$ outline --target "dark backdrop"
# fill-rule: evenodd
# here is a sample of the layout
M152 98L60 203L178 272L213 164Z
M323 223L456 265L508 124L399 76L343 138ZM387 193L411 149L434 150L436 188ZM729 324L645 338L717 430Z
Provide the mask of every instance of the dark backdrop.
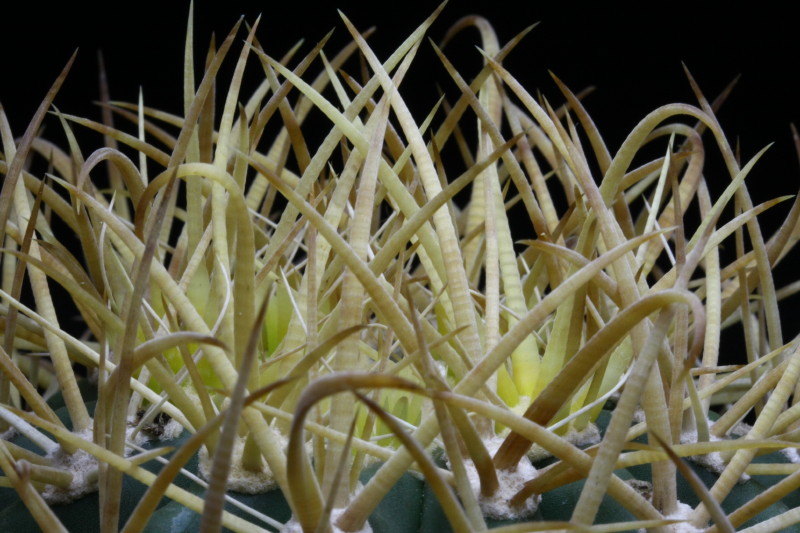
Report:
M598 90L585 102L613 149L644 114L661 104L676 101L694 102L680 64L685 61L708 95L713 96L738 74L743 76L720 117L730 139L741 139L744 155L751 155L769 141L778 143L763 165L779 162L795 176L797 165L790 149L789 123L800 117L796 80L799 46L794 19L786 12L760 3L760 9L746 12L680 5L630 9L614 6L614 2L594 2L587 8L580 3L515 1L473 2L452 0L429 33L437 41L454 21L466 14L482 14L494 23L502 43L532 23L540 22L506 63L512 72L531 89L539 89L554 100L559 97L546 71L551 70L576 91L593 84ZM15 13L4 12L0 22L0 98L16 131L22 131L42 95L74 49L80 47L79 58L56 104L68 112L96 113L88 102L96 98L96 50L104 50L113 98L133 100L141 84L149 103L176 111L180 109L181 65L188 7L188 1L144 1L124 3L51 2L46 8L36 1L15 2ZM262 13L258 36L267 51L277 57L303 36L311 44L336 27L330 51L348 39L335 8L340 7L359 28L378 27L370 42L384 56L435 8L436 2L399 1L395 12L390 11L392 2L367 3L344 0L328 3L229 0L223 2L197 1L195 7L196 43L205 46L212 31L219 37L227 33L241 14L251 23ZM475 33L446 52L478 62ZM429 65L436 65L432 53L424 46L412 75L425 76ZM409 98L434 101L437 95L425 85L424 90L410 91Z

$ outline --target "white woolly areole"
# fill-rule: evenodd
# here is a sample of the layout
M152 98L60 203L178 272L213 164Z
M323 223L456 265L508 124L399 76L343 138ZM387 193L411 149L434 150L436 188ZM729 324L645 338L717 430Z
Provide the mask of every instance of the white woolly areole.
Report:
M594 445L601 441L601 434L596 424L590 423L583 429L579 431L570 426L570 427L565 439L576 446L582 448Z
M6 431L0 432L0 439L8 441L12 440L18 433L15 427L14 426L10 426Z
M688 459L709 471L719 475L725 470L726 464L720 452L711 452L707 454L691 456ZM696 430L686 430L681 433L680 443L694 443L698 442L698 435ZM737 482L742 483L750 479L749 475L743 472ZM711 434L710 438L711 442L723 440Z
M245 442L244 438L236 437L232 454L230 468L226 484L226 490L250 494L262 493L273 489L277 484L268 466L264 464L261 472L255 472L244 469L241 463ZM209 481L214 457L209 456L207 448L203 445L198 454L198 471L202 478Z
M45 501L49 504L68 504L88 494L97 490L97 473L98 463L96 458L82 449L78 449L72 454L66 453L60 445L54 451L46 456L51 460L51 467L70 472L73 476L69 487L63 488L47 484L42 494ZM81 432L74 433L84 440L92 442L92 430L88 429Z
M536 476L536 470L527 457L523 457L516 466L515 470L497 470L499 489L491 497L484 497L481 493L480 481L476 467L471 459L464 460L464 464L473 493L477 496L480 507L484 515L496 519L510 519L527 517L535 513L541 500L541 496L536 495L527 499L521 507L511 507L510 502L513 497L522 487L528 481ZM494 455L504 441L502 437L497 436L483 443L490 454Z
M688 459L714 473L721 474L725 467L724 460L719 452L713 452L703 455L690 456ZM681 444L690 443L694 443L698 442L698 434L696 430L686 430L681 433L680 440ZM712 435L710 437L711 441L717 441L722 440Z
M183 432L183 427L180 422L171 417L167 423L160 427L158 436L153 435L143 430L137 431L136 435L132 435L134 430L139 422L136 416L130 416L128 419L128 429L125 438L129 440L138 446L142 446L153 440L165 441L177 439ZM126 450L126 454L131 452Z
M676 512L664 517L668 520L682 520L683 522L671 525L670 528L673 533L699 533L706 528L696 528L688 521L690 516L693 511L692 507L686 504L678 502L678 508ZM637 530L642 533L646 533L644 529Z
M785 448L781 450L784 456L791 462L796 464L800 462L800 454L796 448Z
M172 440L176 439L182 435L184 428L178 421L174 419L170 419L163 427L161 436L160 440L164 441L167 440Z
M601 441L601 435L597 425L590 423L582 430L577 431L571 424L563 438L568 442L580 448L585 448L596 444ZM527 454L530 460L534 462L552 457L552 454L536 443Z
M302 528L295 518L293 516L284 526L280 533L301 533L303 532ZM345 508L336 508L331 511L330 523L333 533L346 533L342 530L334 525L336 521L345 511ZM372 533L372 529L369 523L366 521L361 529L350 533Z

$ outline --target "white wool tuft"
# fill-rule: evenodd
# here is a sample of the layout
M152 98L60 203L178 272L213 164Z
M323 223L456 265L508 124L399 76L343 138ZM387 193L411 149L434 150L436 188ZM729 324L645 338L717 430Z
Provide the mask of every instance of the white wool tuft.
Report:
M583 448L591 446L600 442L601 440L601 435L598 427L594 424L588 424L583 430L579 431L575 430L571 425L565 438L565 439L577 447Z
M596 444L601 441L601 434L596 424L590 423L583 430L578 431L570 424L566 433L563 438L567 441L576 446L581 448L585 448ZM552 454L536 443L531 448L527 455L530 460L534 462L552 457Z
M800 462L800 452L795 448L785 448L781 450L784 456L791 462L796 464Z
M139 425L140 421L139 416L132 416L128 418L128 426L126 438L138 446L142 446L147 443L154 440L165 441L173 440L181 436L185 428L174 419L170 417L165 423L152 421L143 427L131 438L134 429Z
M65 489L48 484L42 494L45 501L49 504L68 504L88 494L97 490L97 472L98 464L96 458L84 450L79 449L71 454L66 453L60 445L55 450L47 456L51 461L51 467L70 472L73 476L69 487ZM92 440L92 430L89 429L75 434L88 442Z
M241 461L245 442L243 438L237 437L235 441L226 487L227 490L249 494L256 494L265 492L275 487L276 483L272 474L265 464L261 472L253 472L242 468ZM204 445L199 452L198 471L202 478L208 480L211 472L213 457L209 456L207 449Z
M722 456L719 452L712 452L704 455L697 455L688 457L689 460L711 472L715 473L719 475L724 471L726 464ZM698 435L696 430L686 430L681 433L680 443L694 443L698 442ZM743 472L739 480L740 484L750 479L750 476ZM710 438L712 442L723 440L713 435Z
M674 533L700 533L705 528L695 528L688 520L693 511L692 507L684 503L678 502L678 510L674 513L664 518L672 520L684 520L684 522L672 525Z
M665 519L672 520L681 520L682 522L668 526L673 533L701 533L705 528L696 528L688 521L690 516L693 511L692 507L684 503L678 502L678 509L675 513L665 516ZM645 529L639 529L637 533L646 533Z
M526 482L535 477L537 472L527 457L523 457L514 470L497 470L499 487L496 493L490 497L485 497L481 494L479 476L472 460L468 459L464 462L471 487L476 495L483 514L489 517L499 519L510 519L526 517L536 513L541 497L537 495L527 499L522 507L516 508L510 506L510 501ZM504 439L497 436L483 443L492 455L498 450Z
M162 432L161 439L159 440L165 441L172 440L176 439L182 435L184 428L179 422L174 419L170 419L168 423L164 425Z
M293 516L284 526L280 533L302 533L302 528ZM336 508L331 511L331 518L330 522L333 533L345 533L344 531L334 525L337 519L345 512L345 508ZM372 529L369 523L365 522L364 526L359 530L351 533L372 533Z

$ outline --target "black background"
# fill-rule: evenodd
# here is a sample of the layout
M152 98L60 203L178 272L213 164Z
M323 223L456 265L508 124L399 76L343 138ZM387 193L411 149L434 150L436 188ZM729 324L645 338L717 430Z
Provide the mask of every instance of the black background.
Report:
M741 141L745 158L773 140L778 143L763 165L774 162L797 176L788 124L800 117L796 78L800 45L796 38L796 23L789 13L760 2L758 11L719 10L702 2L697 6L622 7L613 3L503 2L449 2L429 34L437 42L451 24L466 14L482 14L494 24L502 44L530 24L540 22L505 63L530 91L540 90L554 101L561 101L547 71L551 70L576 91L593 84L598 89L585 102L613 151L638 120L657 106L676 101L695 103L680 63L685 62L708 96L713 97L739 73L743 77L719 116L732 142ZM16 3L16 14L4 13L0 28L0 48L3 54L0 99L11 119L14 131L21 133L39 101L72 52L80 46L78 60L56 103L65 111L97 115L90 102L97 98L97 50L104 50L113 99L134 100L141 85L147 103L176 112L181 109L181 76L188 1L148 1L124 3L55 2L45 7L33 1ZM369 41L383 58L435 8L436 2L399 2L369 3L346 1L320 3L228 0L224 2L198 1L195 6L195 39L200 57L213 31L221 39L242 14L249 23L262 14L258 36L267 52L278 57L300 38L306 38L306 50L330 29L337 29L327 50L335 50L349 39L335 8L340 8L361 30L374 25L378 31ZM407 82L404 93L409 100L424 103L436 101L437 93L425 79L434 70L438 81L446 80L428 46L424 44L411 73L418 87ZM477 32L472 31L445 50L452 57L479 65Z
M551 70L576 91L593 84L597 89L585 104L614 149L641 117L659 105L676 101L694 102L680 63L685 62L709 97L714 96L739 73L743 77L719 117L732 140L740 139L746 155L751 155L768 142L778 141L775 152L793 172L797 166L791 154L788 124L800 116L796 79L800 46L796 38L796 23L787 11L760 2L758 11L719 10L702 2L697 6L622 7L613 3L501 2L449 2L429 34L437 42L451 24L466 14L482 14L494 24L502 44L530 24L540 22L505 63L530 90L540 90L557 102L558 94L546 71ZM141 85L147 102L177 112L181 107L181 74L188 1L146 1L125 3L55 2L43 8L38 2L17 2L15 14L4 13L0 27L0 48L3 54L0 98L16 132L23 129L41 97L73 51L80 46L79 58L56 104L67 111L93 113L89 103L97 97L96 50L104 50L113 98L134 100ZM435 8L436 2L396 2L396 11L391 11L391 2L367 4L349 1L321 3L228 0L224 2L197 2L195 6L195 37L200 57L212 31L223 37L242 14L249 23L262 15L258 36L267 52L278 57L300 38L306 38L306 49L331 29L337 29L327 50L335 50L349 39L335 9L339 8L361 29L375 25L378 31L369 41L383 58ZM449 55L479 62L477 32L472 32L446 50ZM425 44L411 73L423 80L432 66L441 73L429 48ZM435 101L437 94L427 85L409 90L408 99Z
M579 3L495 1L491 2L450 2L428 35L438 42L452 23L467 14L482 14L493 23L502 44L534 22L540 22L504 64L533 93L540 91L554 103L563 102L548 73L550 69L576 92L591 85L597 88L584 102L613 154L629 131L651 110L670 102L696 103L680 63L685 62L710 100L740 73L740 82L718 115L732 145L739 143L744 161L770 142L775 143L747 180L755 203L780 194L796 194L800 180L800 168L788 124L800 121L800 105L796 80L800 47L796 35L797 24L787 10L763 2L747 11L707 4L665 3L643 8L609 2ZM55 103L65 112L99 118L99 110L91 103L98 98L96 51L103 50L113 99L135 101L142 86L146 104L180 114L182 107L182 61L189 2L164 0L122 3L58 2L46 7L32 1L15 3L15 15L5 11L0 22L0 99L16 136L21 136L42 97L75 48L80 47L78 59ZM305 51L332 28L337 28L327 49L330 55L350 39L335 9L341 8L360 30L375 25L378 31L368 41L383 59L435 8L438 2L352 2L324 3L227 0L223 2L198 1L195 5L195 40L199 61L213 31L221 39L242 14L251 24L262 13L258 37L267 53L280 58L299 38L306 38ZM437 98L436 82L453 95L454 88L426 42L401 90L420 121ZM480 64L478 33L472 29L445 49L468 79ZM722 188L728 179L715 155L709 155L707 176L713 187ZM765 218L765 236L769 236L788 211L788 202ZM781 265L776 273L780 282L797 279L797 260ZM789 321L784 336L790 339L800 328ZM791 318L791 308L783 308L785 318ZM58 129L51 117L47 127Z

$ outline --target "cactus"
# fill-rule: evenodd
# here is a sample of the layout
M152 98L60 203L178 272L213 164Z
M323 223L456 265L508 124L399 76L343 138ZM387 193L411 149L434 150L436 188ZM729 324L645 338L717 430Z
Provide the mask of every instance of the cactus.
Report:
M746 181L764 152L740 162L715 117L722 98L710 102L686 70L697 104L665 104L644 117L613 156L580 98L553 75L563 100L556 104L530 93L503 64L532 28L502 44L488 20L473 15L458 21L436 45L426 39L442 5L386 57L377 57L360 30L341 15L352 43L331 55L325 37L306 52L297 47L278 60L258 42L258 19L250 27L240 22L208 53L204 71L195 73L193 39L186 41L184 107L180 116L148 107L144 95L136 102L103 102L121 126L71 115L51 105L71 66L67 64L22 137L15 137L0 107L2 259L0 377L0 481L0 530L163 531L531 531L535 530L778 531L800 522L794 456L800 359L797 340L784 341L777 300L794 289L777 289L771 269L795 244L800 202L783 196L754 206ZM457 91L421 117L414 117L404 99L403 80L421 46L432 48ZM483 66L476 72L460 73L449 60L452 37L477 29ZM747 365L723 365L722 330L740 322L744 328ZM713 150L725 161L724 191L710 192L703 159ZM51 107L68 139L62 148L38 130ZM784 225L765 236L758 215L771 208L787 211ZM107 144L93 150L79 144L77 130L102 132ZM257 71L262 83L250 94L243 94L244 71ZM78 336L63 324L70 313L78 312L86 332ZM57 239L67 227L75 246ZM35 171L30 161L46 161L47 171ZM215 117L215 95L221 95L222 113Z

